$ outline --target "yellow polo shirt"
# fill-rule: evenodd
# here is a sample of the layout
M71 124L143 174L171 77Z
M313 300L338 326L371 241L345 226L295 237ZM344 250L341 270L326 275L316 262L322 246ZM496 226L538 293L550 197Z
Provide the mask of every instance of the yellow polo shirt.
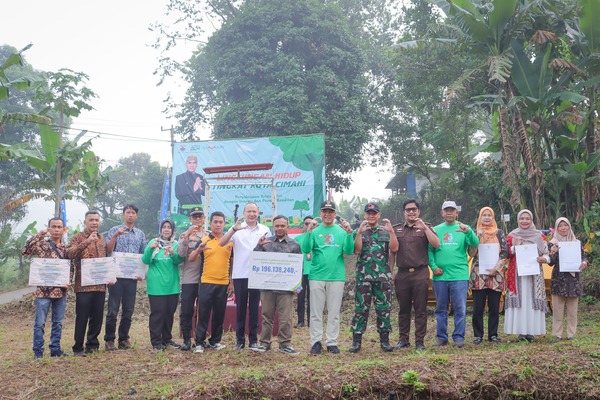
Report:
M229 277L230 261L233 247L233 243L229 243L223 247L218 246L219 240L211 234L202 238L202 242L208 242L207 245L210 249L203 252L204 256L203 272L201 278L201 283L217 284L224 285L229 284Z

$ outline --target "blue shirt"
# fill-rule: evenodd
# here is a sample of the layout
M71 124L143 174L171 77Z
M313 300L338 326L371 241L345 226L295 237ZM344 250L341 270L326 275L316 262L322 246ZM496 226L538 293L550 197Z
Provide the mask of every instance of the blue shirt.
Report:
M122 226L124 229L124 233L117 237L113 251L115 252L143 254L146 246L146 240L144 232L139 229L134 228L130 229L124 224L122 224L111 228L108 232L106 241L109 242Z

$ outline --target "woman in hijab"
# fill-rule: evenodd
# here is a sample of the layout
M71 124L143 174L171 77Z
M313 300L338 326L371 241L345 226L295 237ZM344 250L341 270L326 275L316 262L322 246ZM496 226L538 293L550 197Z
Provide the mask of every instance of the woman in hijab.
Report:
M532 213L528 210L524 209L517 214L518 228L510 232L507 239L509 254L509 265L506 276L507 290L505 304L504 333L519 335L519 340L526 340L531 343L534 339L534 335L542 335L546 334L545 317L547 310L547 303L545 289L545 283L541 264L550 261L547 245L542 233L534 226ZM536 260L539 264L539 275L518 276L517 269L515 247L527 244L536 244L538 256Z
M163 350L168 347L179 348L180 346L172 340L172 330L175 311L178 305L180 289L180 282L178 264L184 261L177 253L178 243L173 240L175 229L173 221L167 219L161 222L159 238L151 240L146 247L141 261L149 266L147 274L147 293L149 298L150 308L149 327L151 343L154 350Z
M567 316L567 336L570 341L574 338L576 331L577 323L578 301L583 292L579 276L579 272L560 272L559 258L560 242L573 242L577 240L572 230L570 222L566 218L562 217L556 220L554 236L550 242L550 255L551 261L549 264L553 266L551 282L551 290L553 309L553 319L552 332L553 336L559 339L562 339L564 309L566 304ZM588 266L588 262L581 248L582 261L579 270L582 271Z
M483 341L484 329L483 315L486 302L488 306L488 340L493 343L497 343L501 341L498 335L499 312L501 295L505 288L504 271L508 252L506 238L502 232L497 226L494 216L494 211L489 207L485 207L480 210L476 230L480 245L485 244L498 244L498 260L494 267L487 272L480 270L478 247L470 248L468 254L474 257L470 276L469 285L473 295L473 311L472 322L474 334L473 343L477 345Z

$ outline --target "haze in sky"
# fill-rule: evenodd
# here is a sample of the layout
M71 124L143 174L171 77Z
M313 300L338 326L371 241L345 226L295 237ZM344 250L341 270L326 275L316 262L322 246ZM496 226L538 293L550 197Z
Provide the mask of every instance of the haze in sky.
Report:
M8 44L19 50L31 42L34 46L23 54L28 62L37 70L54 71L64 68L86 73L91 78L87 84L99 96L91 102L95 110L83 113L72 123L71 138L86 128L94 138L92 150L111 165L134 152L146 152L163 166L171 165L170 133L166 129L177 122L168 118L161 112L165 107L164 100L169 93L177 99L182 99L187 83L173 79L157 88L158 78L154 73L158 63L159 52L150 46L155 41L155 34L148 29L152 22L163 20L166 6L165 1L125 1L107 0L100 2L69 0L41 1L21 0L4 2L1 8L3 17L0 26L0 44ZM363 171L353 174L354 184L343 195L348 199L355 195L372 198L387 198L391 192L384 189L393 174L366 167ZM52 209L50 202L30 208L28 219L35 219L39 212L31 208L40 208L41 220L46 220ZM181 60L188 59L193 47L182 43L175 54ZM210 131L199 132L202 140L210 140Z

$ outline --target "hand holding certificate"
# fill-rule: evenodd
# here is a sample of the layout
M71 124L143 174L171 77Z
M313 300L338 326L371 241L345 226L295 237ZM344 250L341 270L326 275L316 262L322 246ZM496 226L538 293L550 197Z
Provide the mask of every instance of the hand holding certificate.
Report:
M102 257L98 258L81 259L81 286L103 285L113 283L116 281L116 269L114 259L111 257Z
M141 260L142 254L129 253L117 252L113 252L112 255L113 256L116 268L116 278L140 279L144 279L146 275L148 267Z
M31 286L65 287L69 286L70 270L70 261L66 259L42 258L33 258L30 265L29 284Z
M527 244L515 246L516 260L517 272L518 276L540 275L540 265L537 259L538 255L537 244Z
M481 243L478 245L479 265L479 274L486 275L490 274L490 270L494 270L499 260L499 256L500 246L498 243Z
M560 272L580 272L580 268L582 263L581 250L581 241L574 241L572 242L559 242L559 260Z

